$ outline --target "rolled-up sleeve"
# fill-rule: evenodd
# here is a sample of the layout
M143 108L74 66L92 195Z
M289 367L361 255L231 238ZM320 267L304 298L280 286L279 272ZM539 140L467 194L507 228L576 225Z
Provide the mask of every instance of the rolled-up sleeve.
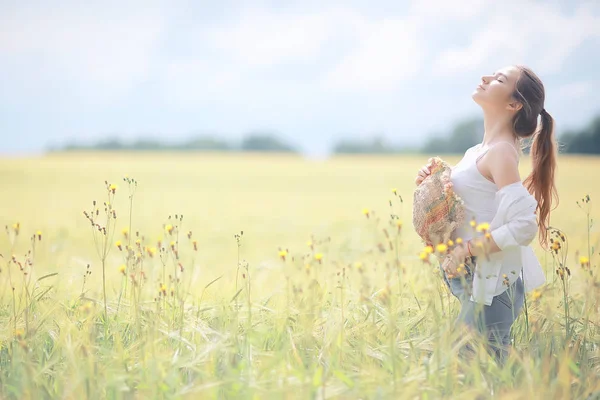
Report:
M536 214L537 202L534 197L529 194L523 186L520 187L516 186L503 192L502 190L497 193L500 198L497 214L504 215L503 223L496 227L491 229L490 234L495 242L502 251L513 247L529 245L535 238L538 231L537 219Z

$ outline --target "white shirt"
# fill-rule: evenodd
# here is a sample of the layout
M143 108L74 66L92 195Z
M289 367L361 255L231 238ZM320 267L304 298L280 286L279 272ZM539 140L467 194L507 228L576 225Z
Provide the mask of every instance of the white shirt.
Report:
M540 264L530 244L536 237L538 229L536 215L537 201L519 181L497 190L496 185L483 176L477 168L477 161L488 151L478 152L479 145L467 150L463 159L452 169L451 178L455 191L465 202L465 225L457 230L456 235L466 240L473 238L473 229L469 224L472 217L479 223L489 222L491 235L501 251L490 255L478 257L473 280L473 290L471 301L491 305L494 296L499 295L507 289L504 274L510 286L521 274L527 292L545 284L545 277Z

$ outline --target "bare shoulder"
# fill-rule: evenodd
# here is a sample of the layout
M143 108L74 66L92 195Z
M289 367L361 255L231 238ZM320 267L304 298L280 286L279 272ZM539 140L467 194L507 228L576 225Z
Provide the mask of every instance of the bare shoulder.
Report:
M510 143L506 141L498 142L491 146L487 153L489 159L493 162L507 163L511 164L513 163L518 164L519 158L519 153L514 144Z
M491 147L487 152L485 161L487 169L491 175L492 179L496 184L499 189L507 185L520 181L519 166L518 168L519 158L519 154L514 145L508 142L498 142Z

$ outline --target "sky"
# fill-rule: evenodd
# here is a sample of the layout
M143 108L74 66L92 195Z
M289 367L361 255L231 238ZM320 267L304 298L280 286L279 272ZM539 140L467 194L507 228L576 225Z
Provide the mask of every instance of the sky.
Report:
M538 74L546 86L546 109L555 117L558 131L582 127L600 112L600 1L548 0L505 0L498 2L484 0L280 1L153 1L32 1L0 0L0 155L30 154L73 141L84 143L115 137L126 141L149 137L169 141L180 141L202 133L235 141L255 131L271 131L310 155L325 155L338 139L382 136L396 144L417 145L430 135L448 131L459 121L482 113L470 96L483 75L510 64L526 64Z

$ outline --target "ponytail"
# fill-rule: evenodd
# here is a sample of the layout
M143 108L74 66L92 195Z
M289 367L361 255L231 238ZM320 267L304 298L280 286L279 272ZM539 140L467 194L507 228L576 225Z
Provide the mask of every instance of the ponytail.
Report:
M534 135L531 147L531 154L533 166L532 173L524 180L524 185L537 201L538 225L540 237L540 244L545 248L548 242L547 233L549 225L551 208L553 203L558 204L558 194L555 184L556 154L557 148L554 136L554 121L550 114L543 108L541 112L541 125L538 130Z

